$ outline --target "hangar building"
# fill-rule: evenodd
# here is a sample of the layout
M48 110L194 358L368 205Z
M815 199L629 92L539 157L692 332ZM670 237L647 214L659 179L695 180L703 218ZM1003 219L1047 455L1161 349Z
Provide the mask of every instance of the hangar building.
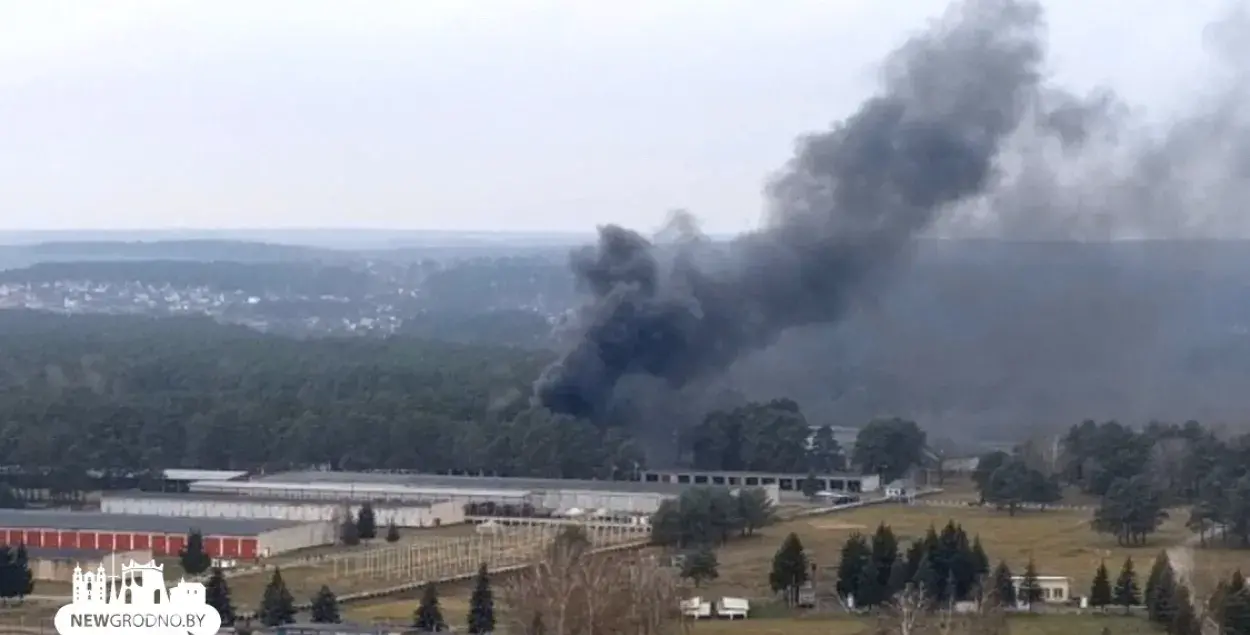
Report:
M344 512L356 515L360 505L353 507L342 501L297 500L274 496L244 496L224 494L185 494L154 492L127 491L106 493L101 498L101 511L105 513L194 518L269 519L306 523L325 522L339 522L345 517ZM401 527L432 527L465 522L464 505L448 500L431 500L423 502L372 503L378 525L385 526L392 522Z
M0 514L0 541L8 545L24 544L31 548L78 549L113 551L149 550L156 556L176 556L185 544L187 534L195 528L202 532L206 551L213 557L255 558L336 542L336 532L334 523L307 523L269 519L188 518L145 515L127 515L92 512L1 509Z

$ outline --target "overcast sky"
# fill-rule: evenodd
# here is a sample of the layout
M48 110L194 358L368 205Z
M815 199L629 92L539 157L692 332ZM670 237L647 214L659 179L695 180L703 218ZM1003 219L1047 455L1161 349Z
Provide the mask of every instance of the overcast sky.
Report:
M637 0L630 2L466 0L0 0L0 229L334 227L490 230L585 231L607 221L654 229L673 207L691 209L711 232L732 232L752 227L760 216L762 179L786 160L796 133L819 128L850 113L873 88L876 61L944 8L943 0ZM1079 90L1107 84L1135 104L1166 112L1204 70L1203 25L1218 15L1222 0L1049 0L1052 68L1059 80Z

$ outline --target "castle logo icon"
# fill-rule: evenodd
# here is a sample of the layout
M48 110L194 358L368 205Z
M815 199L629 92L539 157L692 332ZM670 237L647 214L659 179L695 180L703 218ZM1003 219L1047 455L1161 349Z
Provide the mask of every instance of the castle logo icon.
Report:
M102 562L95 572L85 571L78 567L73 571L71 603L58 610L54 622L57 632L65 635L215 635L221 627L221 618L216 609L206 603L205 588L201 583L182 580L172 588L166 589L163 566L153 561L143 565L133 561L109 572Z

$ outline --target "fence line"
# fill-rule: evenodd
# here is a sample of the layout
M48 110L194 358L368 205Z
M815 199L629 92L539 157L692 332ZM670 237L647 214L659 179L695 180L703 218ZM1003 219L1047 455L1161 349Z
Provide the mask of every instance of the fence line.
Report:
M1096 506L1088 505L1050 504L1022 503L1015 506L1021 510L1033 510L1046 511L1050 510L1069 511L1086 511L1091 512L1096 510ZM913 501L913 504L940 507L960 507L965 508L982 506L976 501L949 499L927 499ZM987 503L984 507L994 507L994 505Z
M435 544L417 544L328 557L334 569L333 580L391 581L399 578L407 581L378 588L338 595L339 604L383 597L417 589L429 583L442 584L472 578L484 562L492 575L521 571L529 567L552 543L563 527L555 524L532 523L510 531L491 532L471 537L440 540ZM586 527L592 555L643 548L651 543L646 529L631 525ZM307 610L312 606L310 602L296 603L296 610ZM254 617L255 613L243 613L240 618Z

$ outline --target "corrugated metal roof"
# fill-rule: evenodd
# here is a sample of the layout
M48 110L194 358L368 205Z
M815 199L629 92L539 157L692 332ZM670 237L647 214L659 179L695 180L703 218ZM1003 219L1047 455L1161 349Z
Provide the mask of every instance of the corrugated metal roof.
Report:
M476 489L503 491L527 490L531 491L546 490L678 494L690 486L670 483L649 483L645 482L539 478L488 477L390 473L310 471L299 471L274 474L256 478L252 482L271 483L340 484L346 485L383 484L420 488L453 489L457 490Z
M125 491L104 492L101 496L101 500L117 499L144 500L222 502L227 503L286 504L290 505L313 504L327 504L360 505L359 501L325 499L321 500L293 499L289 497L275 496L233 494L229 492L198 492L182 493L129 490ZM373 504L374 509L380 510L401 507L426 507L435 503L446 502L446 498L433 497L428 500L396 502L381 502ZM229 486L237 485L230 482Z
M304 491L326 493L341 493L346 495L386 497L388 495L398 495L435 498L453 495L487 498L524 498L531 493L526 490L496 489L477 489L410 486L401 484L340 482L235 481L223 482L205 481L192 483L189 488L195 493L222 492L251 492Z
M174 534L182 534L198 528L204 535L237 536L252 536L272 530L304 524L299 522L271 519L192 518L143 515L115 514L81 511L20 510L0 509L0 527L14 529L45 529L125 532L129 531Z
M221 470L191 469L165 469L163 473L164 478L168 480L187 481L226 481L246 477L248 473L247 471Z

